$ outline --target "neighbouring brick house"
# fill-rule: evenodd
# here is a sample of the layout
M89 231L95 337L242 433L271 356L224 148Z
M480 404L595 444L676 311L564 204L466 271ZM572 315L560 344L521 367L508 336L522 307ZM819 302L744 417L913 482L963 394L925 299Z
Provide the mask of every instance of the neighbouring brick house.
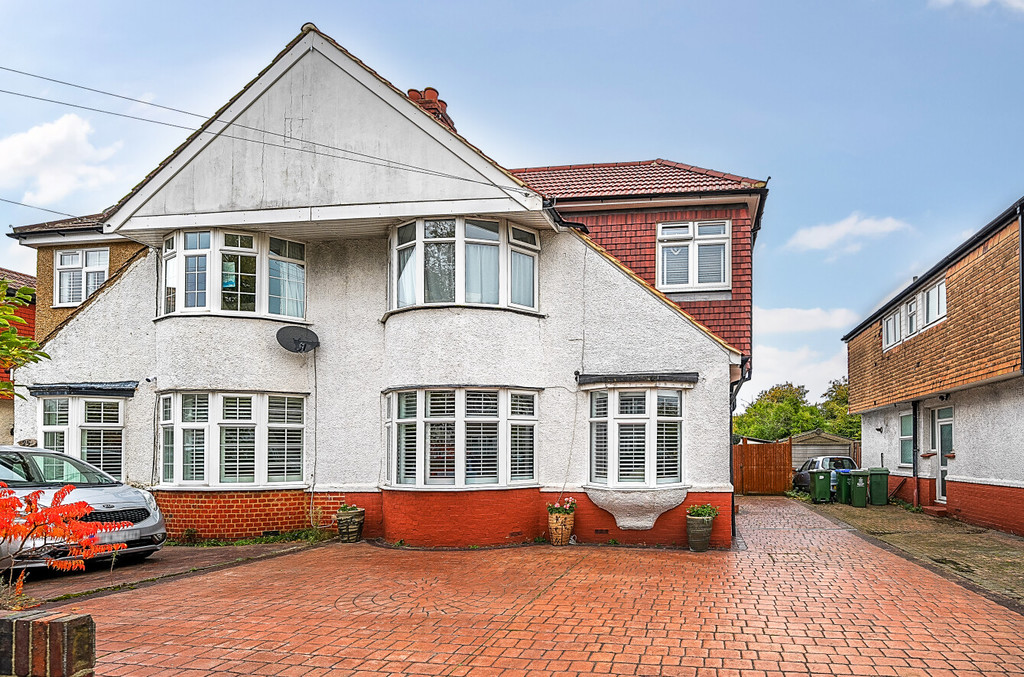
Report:
M457 134L446 105L432 88L401 92L309 23L273 62L117 205L92 218L15 228L14 236L39 250L39 273L58 291L75 288L74 263L61 239L80 227L82 278L88 284L88 253L108 263L69 314L47 318L46 348L53 360L19 371L33 395L18 407L17 437L86 457L121 477L152 484L173 536L190 527L209 537L235 537L302 527L345 501L367 508L366 535L424 545L482 545L529 541L546 532L546 504L565 494L577 498L576 536L583 542L682 543L687 505L710 502L723 509L711 539L720 547L731 542L730 405L749 373L752 250L768 189L760 181L665 161L504 170ZM306 353L274 337L282 326L311 329L319 339Z
M9 444L13 443L14 407L13 398L0 396L0 444ZM0 280L8 281L7 296L13 296L16 291L23 287L36 287L36 277L4 268L0 268ZM16 331L20 336L34 337L36 329L36 304L34 300L29 305L16 308L15 315L24 320L24 324L15 324ZM7 382L11 380L9 370L0 367L0 380Z
M970 522L1024 535L1024 463L1020 453L1024 440L1019 421L1024 401L1022 370L1021 264L1020 245L1022 201L1014 204L858 325L843 340L848 343L850 412L862 414L862 451L864 465L890 468L890 491L934 514L945 514Z

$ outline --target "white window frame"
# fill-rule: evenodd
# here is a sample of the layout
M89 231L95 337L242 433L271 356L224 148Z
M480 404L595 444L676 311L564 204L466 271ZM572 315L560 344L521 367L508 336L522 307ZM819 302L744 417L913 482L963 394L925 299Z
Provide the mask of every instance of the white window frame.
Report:
M946 425L953 427L954 443L955 447L955 409L953 404L942 404L931 409L929 415L930 441L930 452L939 453L939 441L941 437L941 426ZM951 414L949 417L939 418L939 411L950 408Z
M85 301L91 294L87 293L89 273L103 272L103 280L97 288L105 282L109 276L109 247L98 247L96 248L72 249L59 249L54 252L54 290L52 307L76 307ZM62 300L60 296L61 292L60 278L62 273L74 272L79 271L81 276L80 297L76 299ZM88 254L105 253L105 263L101 266L87 266ZM62 255L74 255L78 257L78 263L62 265L61 261Z
M898 308L884 317L881 323L882 343L883 352L908 340L944 320L946 316L946 282L944 277L916 293L900 304ZM930 312L933 304L937 306L934 313Z
M923 301L923 306L925 310L925 326L930 326L940 321L945 318L947 310L946 305L946 281L943 279L929 287L922 293Z
M120 480L124 479L125 463L125 411L127 399L123 398L71 395L39 397L37 412L37 428L40 432L40 438L45 448L45 433L64 433L64 445L63 452L86 461L82 440L82 430L120 430L121 440L119 471L114 472L109 466L100 468ZM117 421L99 422L87 422L85 413L86 403L112 403L117 405ZM63 424L46 424L44 413L47 401L67 401L67 422Z
M895 311L887 315L883 321L883 348L887 349L901 343L902 339L902 319L901 309Z
M392 311L406 308L455 305L516 308L531 311L539 310L539 269L540 237L538 231L503 219L470 216L466 217L429 217L403 223L392 229L390 236L389 306ZM466 302L466 244L483 244L496 246L499 251L498 262L498 303ZM454 301L438 301L426 302L425 297L425 242L453 242L455 253L455 290ZM533 296L532 305L517 304L512 301L513 252L533 258ZM399 251L413 249L414 271L414 285L413 302L399 307ZM466 237L466 220L485 221L498 224L498 240L481 240ZM455 220L455 234L453 238L425 238L425 225L428 221ZM415 240L398 245L398 229L415 223ZM513 237L512 228L530 235L534 240L535 245Z
M538 455L539 391L522 389L466 386L457 388L444 387L408 388L384 393L387 400L386 410L388 483L391 488L434 490L469 490L503 488L536 485L538 476ZM497 482L479 482L467 481L466 470L466 423L497 423ZM428 477L428 454L426 432L428 423L455 423L455 474L452 483L431 482ZM533 446L532 473L530 477L512 478L511 455L511 436L513 426L531 427L533 431ZM415 465L415 482L399 482L398 453L399 425L415 425L416 436ZM466 416L467 392L497 392L497 416ZM431 391L455 391L455 416L431 417L427 415L427 394ZM398 399L401 394L416 392L416 405L415 418L400 418L398 412ZM533 397L533 415L512 413L512 395Z
M686 450L686 394L691 386L687 384L660 383L656 384L623 384L614 386L596 385L581 389L587 398L586 406L589 414L588 439L588 485L605 488L634 489L676 488L686 485L687 477ZM645 475L643 481L622 481L619 477L619 425L645 423ZM658 480L657 435L659 422L679 422L679 479L675 481ZM604 482L595 477L593 469L593 424L606 422L607 458L607 471ZM645 392L645 414L626 414L618 413L621 393ZM678 416L659 415L657 408L658 392L679 392L680 408ZM607 397L607 417L594 416L591 407L591 398L597 393L604 393Z
M902 467L911 467L913 463L913 427L914 423L913 419L913 415L911 411L904 411L899 414L898 419L898 438L899 448L898 465ZM902 448L904 440L911 442L910 462L903 461ZM911 433L904 434L902 428L904 418L911 418Z
M234 229L221 229L208 228L175 231L164 237L162 263L160 274L160 316L212 314L240 317L258 317L290 321L304 321L307 312L308 292L308 259L305 243L293 239ZM224 255L256 256L256 303L254 311L225 309L223 305ZM270 312L270 260L280 261L301 266L303 271L302 316ZM186 307L186 259L191 256L206 256L206 302L203 306ZM271 253L271 239L302 246L302 259ZM185 236L194 233L209 233L210 247L203 249L185 249ZM226 244L226 236L250 237L254 240L251 248ZM176 289L174 308L169 308L167 291L171 288ZM175 278L169 286L167 277L172 272Z
M260 392L198 391L188 390L165 392L158 394L161 434L160 485L164 487L205 487L236 490L305 487L308 436L306 432L308 417L308 397L294 393ZM253 482L226 482L221 480L221 431L225 428L254 428L255 465ZM302 430L302 454L299 466L300 480L274 481L269 480L269 432L271 428L277 429ZM184 431L188 429L201 430L204 436L203 480L184 480ZM272 396L302 399L302 423L269 422L269 400ZM182 399L189 395L208 396L208 413L206 422L184 422L182 414ZM252 398L251 418L243 420L224 417L225 398ZM170 482L165 478L162 442L164 428L173 429L174 474ZM163 402L166 398L172 402L172 415L169 421L163 415Z
M656 273L656 289L667 292L704 291L719 291L730 290L732 286L732 270L731 265L732 245L732 221L728 219L704 219L702 220L665 222L657 224ZM698 283L699 267L699 249L701 245L723 244L725 257L724 264L724 278L722 282L706 283ZM663 280L663 249L676 246L688 245L688 281L684 284L666 284ZM724 224L724 234L699 235L700 226ZM687 232L683 234L665 232L669 229L676 229L687 226Z

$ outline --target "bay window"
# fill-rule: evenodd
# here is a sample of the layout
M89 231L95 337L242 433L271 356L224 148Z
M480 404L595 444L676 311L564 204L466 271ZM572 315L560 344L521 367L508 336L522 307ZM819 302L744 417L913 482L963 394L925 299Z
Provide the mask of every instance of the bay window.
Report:
M303 318L305 314L305 245L263 234L213 230L177 232L166 238L163 245L162 282L162 314L211 312L255 316L278 316Z
M392 239L392 308L401 308L418 305L441 304L463 304L518 307L528 309L537 309L537 258L539 251L539 236L534 232L497 219L459 218L422 219L396 227Z
M595 484L624 487L652 487L668 484L677 484L683 481L682 431L683 427L683 391L678 389L624 388L594 390L589 392L590 466L590 483Z
M506 389L430 388L388 393L388 475L395 485L417 487L441 487L505 486L535 481L535 449L537 417L536 393Z
M123 418L124 400L75 396L40 398L40 428L43 448L52 451L70 454L80 458L118 479L122 479L123 445L124 422Z
M731 288L730 263L731 222L727 220L693 221L664 223L658 224L656 269L657 289L665 291L723 290Z
M161 453L161 479L164 484L212 486L244 485L260 486L302 482L303 477L305 418L305 397L292 395L211 392L207 393L171 393L160 397Z
M55 291L54 306L75 306L80 304L100 287L108 276L109 252L107 248L62 250L55 252L54 270L55 276L54 285Z

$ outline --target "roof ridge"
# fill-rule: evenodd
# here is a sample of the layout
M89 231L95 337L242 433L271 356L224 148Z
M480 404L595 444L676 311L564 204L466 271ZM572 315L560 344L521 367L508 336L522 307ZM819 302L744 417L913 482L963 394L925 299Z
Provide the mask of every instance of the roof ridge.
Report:
M723 178L741 182L748 182L752 184L761 184L767 182L760 180L711 169L659 158L654 161L655 164L661 164L704 174L718 178Z
M564 165L560 165L509 169L508 172L523 172L546 171L592 168L619 167L630 166L640 166L657 164L658 160L642 160L638 161L611 162L601 163L591 163Z

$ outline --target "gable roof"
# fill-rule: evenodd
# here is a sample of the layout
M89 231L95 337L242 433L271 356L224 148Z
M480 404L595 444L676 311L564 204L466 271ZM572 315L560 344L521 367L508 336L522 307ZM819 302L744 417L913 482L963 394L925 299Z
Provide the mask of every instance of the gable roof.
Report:
M849 445L855 440L825 432L819 428L796 435L791 436L792 444L806 443L816 441L841 445Z
M509 171L535 190L548 197L563 199L623 196L658 195L736 191L744 192L765 188L766 181L744 177L662 159L646 161L555 166L514 169Z
M36 277L34 276L9 269L0 267L0 279L5 279L16 284L19 288L26 286L35 288L37 281Z

